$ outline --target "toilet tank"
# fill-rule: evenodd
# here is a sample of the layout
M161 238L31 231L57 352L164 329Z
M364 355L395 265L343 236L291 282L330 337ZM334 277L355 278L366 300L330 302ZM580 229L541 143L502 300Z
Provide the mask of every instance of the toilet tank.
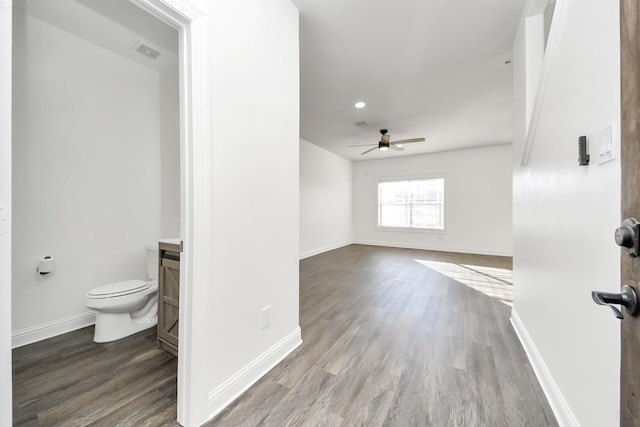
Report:
M158 280L158 246L157 244L148 244L150 245L145 245L147 262L147 269L148 275L150 280Z

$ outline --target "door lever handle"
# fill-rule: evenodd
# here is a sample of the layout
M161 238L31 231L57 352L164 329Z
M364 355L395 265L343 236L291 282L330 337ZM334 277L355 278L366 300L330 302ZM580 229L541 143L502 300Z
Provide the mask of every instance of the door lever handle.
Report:
M623 319L623 315L620 309L619 309L613 305L621 305L624 309L626 313L632 316L637 316L640 312L640 306L638 303L638 298L636 290L629 283L623 286L621 293L613 293L598 291L592 291L592 296L593 300L596 304L610 307L616 318Z

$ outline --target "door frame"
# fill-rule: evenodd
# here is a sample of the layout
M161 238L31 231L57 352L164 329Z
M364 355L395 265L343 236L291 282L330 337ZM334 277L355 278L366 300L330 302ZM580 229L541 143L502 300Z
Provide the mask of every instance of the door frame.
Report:
M12 0L0 0L0 208L4 210L6 218L0 217L0 221L4 221L5 233L0 232L0 377L4 380L0 382L0 425L12 425L12 382L4 379L12 377L12 355L11 338L12 334L11 319L11 195L12 158L11 127L12 118L11 114L12 66Z
M198 409L193 395L197 388L196 373L192 368L193 345L194 305L198 302L194 296L194 283L207 283L207 271L201 271L195 261L205 247L207 241L209 222L201 219L209 218L211 186L209 178L211 166L209 120L210 114L208 72L209 56L208 20L205 13L187 0L129 0L135 4L179 31L179 64L181 191L181 237L183 241L183 251L181 255L180 276L179 335L177 389L177 421L184 426L192 426Z

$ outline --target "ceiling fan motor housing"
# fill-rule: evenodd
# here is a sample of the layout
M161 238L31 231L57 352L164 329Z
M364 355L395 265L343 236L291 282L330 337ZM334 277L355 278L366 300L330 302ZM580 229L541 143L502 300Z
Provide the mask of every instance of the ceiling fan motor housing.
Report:
M390 136L387 129L380 129L381 137L376 148L375 144L370 148L362 153L360 155L364 155L376 149L380 151L386 151L390 149L397 151L403 151L404 149L401 144L405 144L425 141L425 138L415 138L399 140L392 142L390 140ZM355 145L352 147L367 146L371 146L367 144L365 145Z
M381 136L381 140L380 140L378 145L378 149L384 151L388 150L389 148L390 135L387 135L388 130L386 129L382 129L380 130Z

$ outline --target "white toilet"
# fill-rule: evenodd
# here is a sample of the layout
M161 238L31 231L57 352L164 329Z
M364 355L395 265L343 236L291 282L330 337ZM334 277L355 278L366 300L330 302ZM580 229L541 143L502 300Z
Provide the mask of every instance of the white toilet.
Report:
M145 246L147 254L147 268L149 276L149 281L137 280L131 280L113 283L97 287L89 291L85 296L85 306L96 311L96 317L94 341L98 343L108 342L120 339L157 325L158 255L157 245Z

